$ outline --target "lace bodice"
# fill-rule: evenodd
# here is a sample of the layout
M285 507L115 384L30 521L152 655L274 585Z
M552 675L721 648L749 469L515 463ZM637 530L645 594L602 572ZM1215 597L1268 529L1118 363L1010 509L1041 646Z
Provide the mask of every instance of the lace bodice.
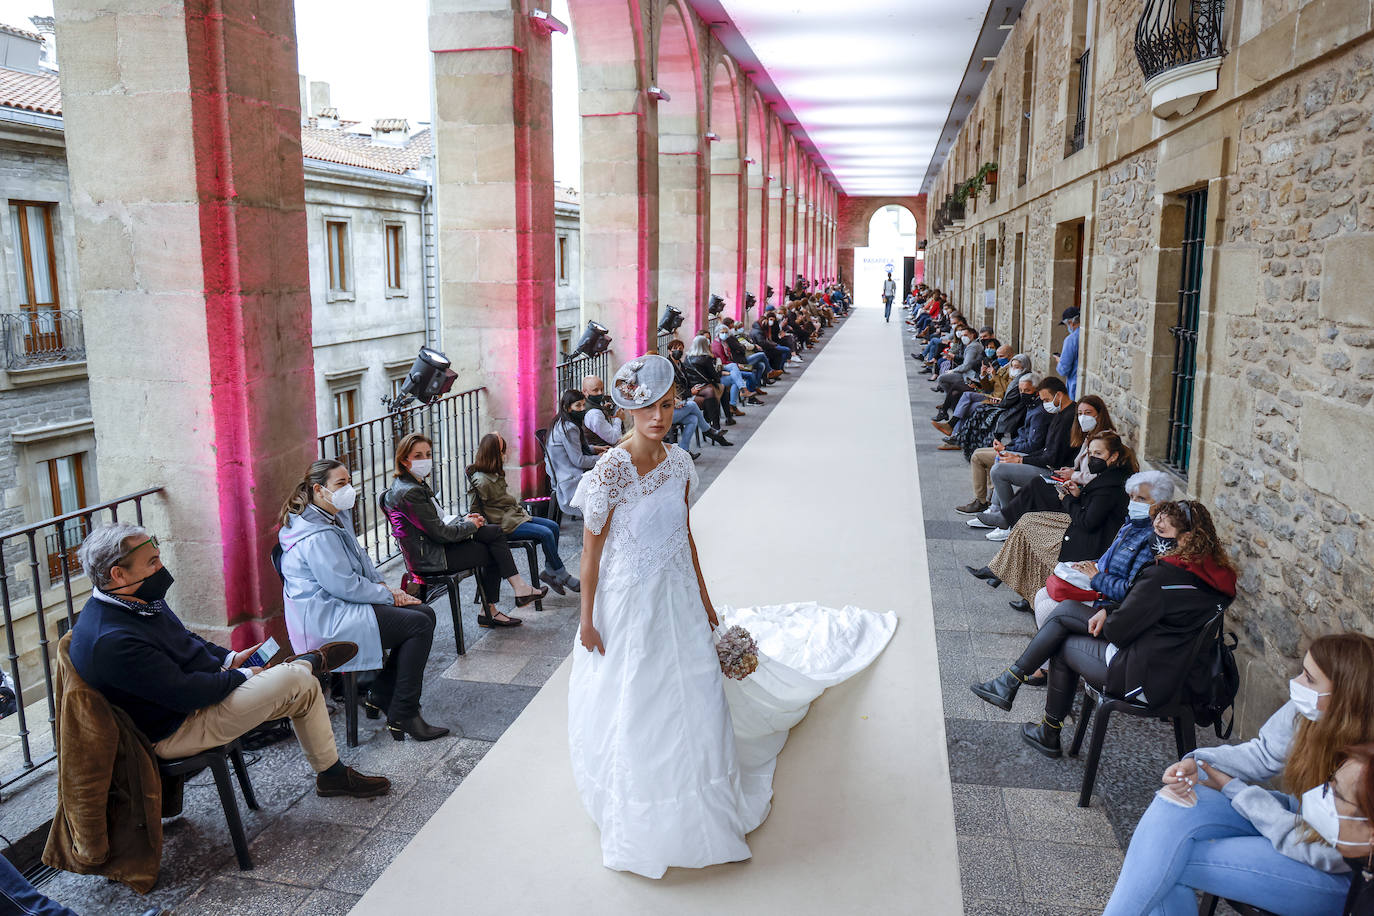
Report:
M668 446L666 459L642 477L638 472L628 452L618 446L607 451L579 483L571 504L583 512L585 526L599 535L610 517L610 526L601 562L601 584L611 588L646 575L666 573L683 576L695 583L687 529L687 494L700 483L689 454L675 446Z

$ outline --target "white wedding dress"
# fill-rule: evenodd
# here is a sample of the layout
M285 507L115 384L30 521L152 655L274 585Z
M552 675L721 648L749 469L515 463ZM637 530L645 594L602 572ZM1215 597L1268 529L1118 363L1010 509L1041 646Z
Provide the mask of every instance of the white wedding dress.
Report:
M742 624L755 638L760 648L758 670L741 682L723 677L697 584L688 541L686 495L699 484L691 459L683 450L671 445L663 462L641 478L625 450L612 447L581 480L571 504L583 512L585 526L599 534L610 517L593 607L593 621L605 644L605 656L575 644L569 694L569 735L573 772L583 803L600 829L604 866L659 879L669 867L700 867L750 858L745 835L760 825L770 811L773 769L788 732L824 689L862 670L883 650L896 627L895 614L877 614L850 607L835 611L809 603L740 609L718 608L721 627Z

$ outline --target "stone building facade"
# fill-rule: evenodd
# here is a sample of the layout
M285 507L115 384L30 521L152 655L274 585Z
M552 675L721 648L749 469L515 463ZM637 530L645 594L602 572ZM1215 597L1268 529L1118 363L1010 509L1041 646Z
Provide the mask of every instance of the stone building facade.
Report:
M987 302L1000 338L1017 341L1039 367L1051 365L1065 334L1058 317L1068 305L1081 307L1080 392L1100 394L1144 463L1174 470L1188 495L1210 506L1241 573L1239 596L1227 618L1242 645L1241 726L1250 733L1280 702L1307 641L1322 633L1349 629L1374 634L1374 491L1356 476L1357 457L1374 445L1374 262L1374 38L1369 1L1234 0L1191 5L1215 15L1221 38L1211 40L1202 21L1196 48L1217 41L1203 60L1164 61L1165 70L1147 84L1140 60L1159 68L1158 53L1137 47L1137 21L1154 2L1028 0L932 187L928 272L965 312L981 318ZM997 171L959 212L960 187L988 164Z

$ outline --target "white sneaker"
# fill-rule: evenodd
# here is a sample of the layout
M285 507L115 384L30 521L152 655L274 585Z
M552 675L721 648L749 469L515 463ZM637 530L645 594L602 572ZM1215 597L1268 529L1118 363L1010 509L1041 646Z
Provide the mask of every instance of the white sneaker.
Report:
M988 541L999 542L1007 540L1010 534L1010 529L1006 528L996 528L991 531L985 536Z
M992 529L993 526L983 522L975 516L968 519L967 522L968 527L976 529Z

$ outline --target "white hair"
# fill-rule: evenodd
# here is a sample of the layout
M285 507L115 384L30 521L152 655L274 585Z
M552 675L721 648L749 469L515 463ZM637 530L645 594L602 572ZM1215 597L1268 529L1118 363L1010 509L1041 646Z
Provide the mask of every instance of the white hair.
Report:
M146 540L150 535L145 528L129 524L117 522L96 529L86 536L78 550L78 559L86 574L96 588L104 590L111 584L110 572L139 540Z
M1172 501L1175 494L1175 481L1169 474L1158 470L1145 470L1132 475L1126 480L1125 489L1130 496L1138 496L1140 486L1149 486L1152 499L1158 502Z

